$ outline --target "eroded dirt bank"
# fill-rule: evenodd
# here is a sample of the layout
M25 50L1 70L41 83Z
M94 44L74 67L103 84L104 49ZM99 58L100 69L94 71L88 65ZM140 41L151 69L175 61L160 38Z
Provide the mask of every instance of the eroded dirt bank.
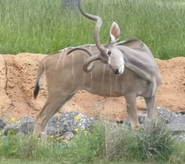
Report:
M5 115L11 117L18 118L24 116L35 116L41 108L45 101L47 96L46 83L45 79L43 79L40 92L38 98L35 100L33 100L32 95L34 85L38 67L39 61L47 55L39 54L22 53L15 55L0 55L0 114L1 116ZM185 111L185 57L180 57L167 60L157 60L162 76L162 84L159 89L157 96L157 106L164 107L168 108L173 111ZM106 98L91 94L84 91L81 91L75 95L62 109L65 110L76 110L90 116L97 117L101 114L103 118L118 120L127 118L126 117L125 103L123 98ZM138 107L140 110L145 109L145 105L143 99L138 98Z

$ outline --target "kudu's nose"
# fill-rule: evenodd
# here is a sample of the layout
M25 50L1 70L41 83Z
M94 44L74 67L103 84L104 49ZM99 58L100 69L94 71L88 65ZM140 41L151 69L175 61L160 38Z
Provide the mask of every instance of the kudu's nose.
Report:
M119 69L116 69L115 72L115 74L119 74Z

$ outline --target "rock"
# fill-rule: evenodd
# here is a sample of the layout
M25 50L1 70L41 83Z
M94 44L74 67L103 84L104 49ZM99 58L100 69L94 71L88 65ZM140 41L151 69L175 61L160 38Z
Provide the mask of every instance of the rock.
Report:
M173 114L173 112L172 112L168 109L160 107L157 108L159 116L162 118L163 121L164 119L165 123L170 123L171 122L171 118Z
M5 125L4 119L0 118L0 130L4 129L4 128L6 124Z
M168 109L162 107L158 107L157 109L158 113L158 115L166 124L173 123L185 123L185 115L179 114L178 114L175 112L173 112ZM142 113L138 115L138 117L140 124L143 124L144 122L147 118L147 113Z
M82 130L85 130L90 131L92 126L92 124L96 121L91 117L89 117L78 112L74 111L66 111L65 113L64 111L59 119L60 124L61 123L60 133L65 134L63 133L70 132L76 133L76 131L84 129Z
M32 117L24 117L20 118L21 119L15 121L8 124L4 127L4 135L6 135L10 132L12 132L18 134L18 133L21 134L28 134L32 131L33 127L33 123L34 121Z
M147 114L145 113L140 114L138 115L138 119L140 124L144 124L144 122L145 122L147 118Z
M63 134L62 138L63 136L63 140L65 140L69 141L74 137L74 133L70 132L65 132L67 133Z
M182 113L173 112L168 109L161 107L159 107L157 108L159 117L166 123L167 127L178 140L179 141L185 141L185 115ZM139 115L138 116L140 124L143 124L147 118L147 114L145 113L143 113Z
M54 116L50 119L46 127L45 133L41 134L43 135L44 134L52 139L70 141L79 131L84 132L91 131L93 124L100 122L94 119L76 111L67 111L62 113L60 117ZM159 107L158 110L159 117L166 123L167 127L178 140L181 141L185 142L185 115L182 113L171 112L169 109ZM33 127L34 119L31 117L23 117L18 120L11 120L10 118L10 123L5 123L4 119L2 117L0 120L0 127L1 133L5 135L5 136L10 132L11 132L18 135L24 135L28 134L32 131ZM144 123L147 119L147 113L143 113L138 115L138 118L141 125L144 126ZM126 126L130 126L129 125L128 121L123 121L119 122L119 121L116 123L121 124L125 124Z
M167 125L167 126L171 132L175 135L177 134L181 134L184 133L185 135L185 124L177 123L170 123L168 124Z
M185 133L182 133L178 134L174 135L174 136L178 142L185 142Z
M91 117L89 117L78 112L74 111L65 111L67 112L63 112L59 118L57 116L53 116L49 121L46 128L45 132L49 138L49 136L53 136L56 138L69 138L66 140L70 140L77 132L81 130L86 131L90 131L93 123L95 123L95 120Z
M46 130L47 135L52 136L50 135L56 136L54 135L60 134L61 123L59 121L57 116L53 116L49 121L48 123L45 132Z
M45 132L44 131L41 135L45 134L46 136L61 137L67 140L70 140L77 132L81 130L86 131L90 131L92 126L92 124L96 121L91 117L89 117L80 113L75 111L70 111L72 112L63 112L59 119L57 116L53 116L49 121L46 127ZM6 126L3 121L4 120L0 120L0 125L2 128L4 132L4 135L7 135L9 133L13 133L18 135L22 135L29 134L33 129L33 125L34 121L32 117L23 117L18 120L11 120L11 118L9 122Z
M185 115L182 113L171 112L169 109L161 108L159 108L159 111L160 115L163 119L164 120L166 121L167 125L167 126L171 132L175 135L184 133L185 135Z
M49 126L45 128L47 129L45 130L47 135L49 136L53 135L54 137L57 133L57 129L53 126Z
M178 114L176 113L171 116L171 120L170 123L177 124L185 124L185 115L181 114Z

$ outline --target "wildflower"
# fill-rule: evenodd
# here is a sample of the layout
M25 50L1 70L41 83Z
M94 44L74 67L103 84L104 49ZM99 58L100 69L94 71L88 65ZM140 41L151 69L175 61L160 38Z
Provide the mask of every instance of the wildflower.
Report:
M52 135L50 137L52 140L54 136Z
M44 135L44 132L41 132L41 135Z
M14 122L15 120L15 118L11 118L10 121L10 122Z
M63 136L59 136L61 137L57 137L54 141L61 141L63 138Z
M86 130L82 131L86 134L89 132Z
M63 140L64 143L68 144L68 141L67 140Z
M19 124L22 122L20 120L16 122Z
M74 131L77 132L80 130L77 128L75 128Z
M40 136L38 139L39 140L41 140Z
M80 115L76 115L74 118L78 121L81 120L81 116Z
M15 118L9 118L11 119L6 119L6 123L11 123L15 121Z

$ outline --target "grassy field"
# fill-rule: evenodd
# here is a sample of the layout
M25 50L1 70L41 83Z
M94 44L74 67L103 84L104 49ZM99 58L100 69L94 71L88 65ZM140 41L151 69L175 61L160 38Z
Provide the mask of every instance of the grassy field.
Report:
M49 163L56 164L70 164L74 163L83 164L89 163L96 164L169 164L177 163L181 164L185 163L185 144L179 144L171 138L171 134L161 125L156 128L150 126L141 131L131 131L117 125L101 127L95 128L92 134L78 134L70 143L53 141L43 142L38 139L11 135L7 137L0 137L0 163L7 164L13 163L16 164L45 164ZM43 53L52 53L68 46L75 46L84 44L93 43L93 32L95 23L85 18L80 14L65 10L62 6L61 0L2 0L0 3L0 53L10 54L22 52ZM134 36L138 37L149 46L154 54L157 58L165 59L178 56L185 56L185 23L184 19L185 15L185 6L182 0L113 0L83 0L83 8L90 13L100 15L103 21L103 26L101 30L101 42L105 44L108 40L110 27L113 21L116 21L120 26L122 34L121 40Z
M66 163L61 161L61 162L45 161L30 161L26 160L12 159L3 159L1 160L0 158L0 163L5 164L13 164L11 163L18 164L52 164L50 163L55 164L69 164L71 163ZM90 164L163 164L165 163L155 162L139 162L141 163L135 162L123 162L125 161L119 162L111 162L109 163L100 161L96 161L92 163L87 163ZM80 164L79 162L78 164ZM170 164L169 162L168 164ZM171 164L173 164L172 162Z
M1 160L0 158L0 163L5 164L13 164L11 163L18 164L52 164L50 163L55 164L69 164L71 163L66 163L61 161L61 162L45 161L30 161L26 160L12 159L3 159ZM140 163L136 162L127 162L121 161L123 162L112 162L108 163L109 164L163 164L165 163L155 162L146 162L148 163L144 162L145 163L141 162ZM107 164L107 163L107 162L97 161L96 161L92 163L87 163L90 164ZM79 162L78 164L80 164ZM168 164L170 164L169 162Z
M73 13L72 11L68 11L63 8L61 0L8 0L4 1L0 1L0 53L17 53L21 52L44 53L50 53L55 52L67 46L73 46L90 43L94 43L93 38L93 32L95 23L85 18L80 14ZM157 1L149 0L113 0L115 1L109 0L82 0L84 10L90 13L100 15L103 20L103 25L101 31L101 42L105 44L108 40L110 27L113 21L116 21L120 26L122 34L121 40L134 36L139 38L149 46L156 57L163 59L179 56L185 56L185 46L184 42L185 38L185 23L184 19L185 15L185 6L182 0L156 0Z
M48 164L52 162L54 164L74 164L72 163L81 164L129 164L171 164L175 163L182 164L185 162L185 144L177 142L172 136L170 132L167 130L166 126L163 122L154 120L149 122L141 129L137 131L132 131L123 125L119 125L115 123L104 123L95 125L92 132L78 131L77 135L70 141L55 139L48 135L48 141L43 141L39 138L35 138L31 136L16 136L11 133L6 137L0 137L0 163L7 164L11 163L20 164L26 163L31 164Z

